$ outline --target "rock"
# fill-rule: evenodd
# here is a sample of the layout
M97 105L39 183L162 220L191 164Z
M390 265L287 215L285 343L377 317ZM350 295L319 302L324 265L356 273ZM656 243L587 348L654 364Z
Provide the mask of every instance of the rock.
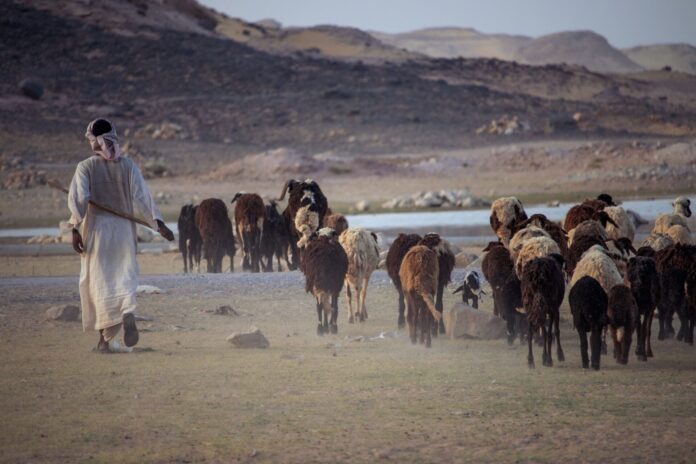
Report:
M370 207L369 202L365 201L367 200L363 200L356 203L355 206L356 211L360 212L364 212L369 210Z
M77 306L71 305L61 305L50 307L46 312L46 320L67 321L78 321L81 311Z
M39 100L42 96L44 92L44 88L42 84L38 81L34 79L30 78L25 78L20 82L19 87L22 94L34 100Z
M227 338L228 343L229 342L237 348L260 348L264 349L269 347L269 342L259 329L253 326L246 332L234 333Z
M151 229L142 225L138 224L136 227L137 237L138 242L143 242L147 243L152 241L155 236L155 232Z
M235 309L228 305L223 305L213 309L206 310L206 312L211 314L218 315L231 315L238 316L239 314Z
M481 310L477 310L458 301L451 309L445 311L443 315L446 332L448 337L453 338L466 336L485 340L505 338L506 334L506 324L504 320L490 313Z
M469 266L473 262L478 258L476 255L464 252L460 252L455 255L455 268L461 268Z
M167 292L157 287L150 285L138 285L136 289L136 293L139 294L163 294Z

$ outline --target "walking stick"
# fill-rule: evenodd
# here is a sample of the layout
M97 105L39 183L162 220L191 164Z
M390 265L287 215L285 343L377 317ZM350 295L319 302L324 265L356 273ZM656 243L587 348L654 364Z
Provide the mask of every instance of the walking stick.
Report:
M118 211L106 206L93 201L94 200L89 200L89 204L104 211L105 211L117 216L131 221L149 228L158 232L158 231L145 221L141 219L125 213ZM66 194L70 192L57 182L57 181L47 180L46 184Z

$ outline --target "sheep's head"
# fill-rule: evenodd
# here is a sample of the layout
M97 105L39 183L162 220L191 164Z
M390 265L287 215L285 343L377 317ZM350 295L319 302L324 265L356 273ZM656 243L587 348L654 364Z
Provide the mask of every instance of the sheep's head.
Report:
M692 213L690 209L690 199L683 197L679 197L672 203L674 210L674 214L680 214L687 218L691 216Z
M191 204L187 204L182 207L180 212L179 221L188 222L192 223L195 219L195 214L197 207Z
M601 194L597 196L597 200L603 201L603 202L607 204L607 206L616 206L613 199L611 195L604 193Z
M618 224L605 212L603 211L598 211L593 214L593 219L599 221L602 225L602 226L606 228L607 224L612 224L614 227L619 228Z
M425 234L418 244L423 245L431 249L434 249L438 247L442 239L440 238L439 234L435 233L429 233Z
M300 201L300 205L301 207L310 206L310 210L312 210L311 206L316 206L316 202L314 192L310 190L303 190L302 195Z
M231 201L232 205L237 200L243 195L246 194L243 192L237 192Z

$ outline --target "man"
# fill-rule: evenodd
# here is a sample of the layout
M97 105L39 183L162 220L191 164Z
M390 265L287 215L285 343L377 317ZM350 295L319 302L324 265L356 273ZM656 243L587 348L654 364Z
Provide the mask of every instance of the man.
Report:
M136 296L137 281L139 270L136 258L136 234L135 223L89 204L90 200L119 212L133 215L134 206L143 217L157 223L160 234L171 242L174 238L173 233L166 227L138 168L131 159L122 157L115 128L107 119L97 119L89 124L85 135L95 155L79 163L71 183L68 200L71 217L73 249L81 255L81 270L79 286L82 310L83 330L99 330L100 336L97 348L100 352L130 351L138 341L139 336L135 322ZM115 340L122 326L124 330L124 348Z

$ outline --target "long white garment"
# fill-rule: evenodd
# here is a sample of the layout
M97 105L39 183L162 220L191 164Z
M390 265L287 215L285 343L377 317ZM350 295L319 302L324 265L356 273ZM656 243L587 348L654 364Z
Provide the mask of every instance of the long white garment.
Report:
M145 219L154 221L162 218L147 187L140 171L130 158L120 158L109 162L97 154L79 163L71 183L69 195L70 223L74 226L80 225L85 249L81 259L81 270L79 288L81 301L83 330L99 330L121 323L123 315L136 309L136 292L139 269L136 257L136 231L134 223L88 204L90 199L118 211L133 215L134 206Z

